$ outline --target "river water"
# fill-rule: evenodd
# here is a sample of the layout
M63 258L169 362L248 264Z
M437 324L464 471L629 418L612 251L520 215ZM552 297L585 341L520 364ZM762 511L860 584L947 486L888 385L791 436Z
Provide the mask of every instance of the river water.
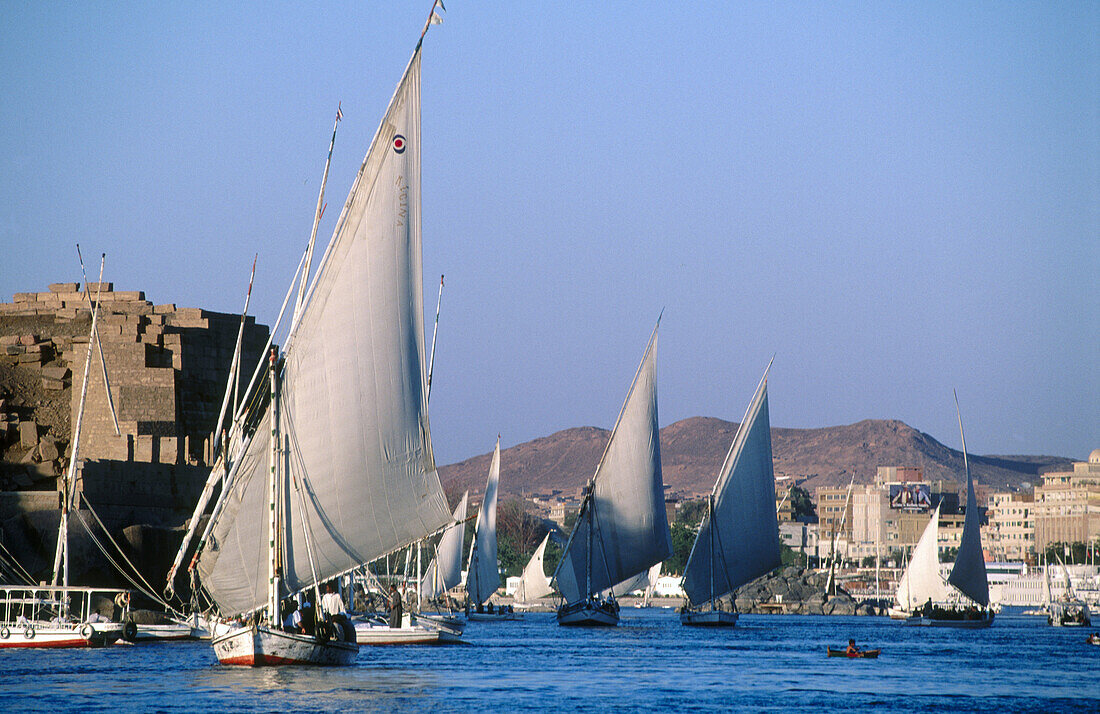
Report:
M344 668L235 668L218 666L208 642L117 646L100 650L0 650L0 707L7 711L386 711L664 711L740 710L798 712L862 709L881 711L1007 712L1100 712L1100 647L1085 644L1086 630L1048 627L1042 618L1002 616L988 630L964 631L907 627L884 618L743 615L735 629L713 630L682 627L673 610L623 608L621 626L609 629L560 628L550 613L531 613L519 622L467 624L468 645L362 648L356 666ZM878 660L826 658L826 645L844 646L850 636L864 647L882 647Z

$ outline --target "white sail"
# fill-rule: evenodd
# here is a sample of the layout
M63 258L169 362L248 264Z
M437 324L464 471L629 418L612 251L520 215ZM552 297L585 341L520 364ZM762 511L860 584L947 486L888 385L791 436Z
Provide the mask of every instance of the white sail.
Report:
M965 595L975 602L984 607L989 605L988 584L984 557L980 535L980 518L979 507L969 467L964 435L962 436L964 461L967 481L967 501L963 529L955 562L948 579L949 583L957 588ZM962 435L961 411L959 417L960 434Z
M551 579L544 574L544 553L550 537L548 533L540 544L523 570L515 595L515 601L520 602L529 602L548 595L552 592Z
M683 587L691 603L697 605L720 597L780 566L780 546L775 501L775 487L768 403L766 370L720 470L711 498L711 509L701 525L685 568Z
M939 507L938 505L912 553L911 559L898 584L895 599L900 608L910 613L930 600L934 603L944 603L947 599L947 590L940 572L938 553L938 535Z
M466 588L471 601L476 604L484 604L500 586L500 582L497 558L496 522L497 516L497 495L500 467L500 447L498 438L492 459L484 498L477 518L474 539L471 549Z
M468 498L468 491L463 496L453 515L456 522L445 530L436 548L436 555L430 563L422 580L422 596L427 599L436 598L452 588L456 587L461 581L463 540Z
M439 530L451 520L434 462L427 416L421 256L420 164L420 49L419 44L398 86L355 181L297 323L287 340L280 392L285 482L281 495L282 581L287 593L303 589L314 583L344 573ZM268 601L266 483L270 457L266 439L256 439L242 458L220 514L199 557L198 569L203 585L224 616L257 610ZM266 412L255 428L260 434L270 430ZM308 532L315 566L311 568L305 545Z
M658 562L650 568L614 586L609 590L602 593L605 597L609 594L613 594L616 597L621 597L635 591L642 590L648 593L654 586L659 575L662 563Z
M665 509L660 457L656 387L656 356L657 330L656 326L652 335L602 459L591 482L578 519L554 576L559 590L568 603L578 602L641 573L672 554L671 539Z

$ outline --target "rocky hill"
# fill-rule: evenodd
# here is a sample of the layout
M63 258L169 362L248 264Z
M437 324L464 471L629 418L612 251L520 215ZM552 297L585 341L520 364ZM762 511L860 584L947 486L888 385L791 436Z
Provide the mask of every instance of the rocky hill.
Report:
M945 479L962 481L964 471L962 454L898 420L865 420L854 424L814 429L772 428L775 475L788 476L811 492L817 486L846 485L854 472L857 483L872 483L879 466L922 466L926 480ZM571 494L584 485L593 472L608 440L609 431L591 427L569 429L502 450L500 489L511 494L549 492L555 489ZM693 417L660 429L663 477L668 490L687 495L709 493L717 472L739 425L709 417ZM998 488L1036 481L1041 472L1070 464L1071 459L1049 456L971 456L971 468L980 484ZM484 488L491 453L439 468L445 490L453 494L467 489L479 494Z

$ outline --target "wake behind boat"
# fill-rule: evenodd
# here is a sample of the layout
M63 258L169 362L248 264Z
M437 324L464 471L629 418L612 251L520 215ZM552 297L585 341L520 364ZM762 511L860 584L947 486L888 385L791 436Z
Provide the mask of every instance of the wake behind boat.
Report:
M603 593L647 570L672 554L671 538L665 511L661 469L656 390L656 345L659 319L595 473L586 487L578 518L554 575L555 580L564 600L557 613L558 624L612 626L619 622L619 606L613 592Z

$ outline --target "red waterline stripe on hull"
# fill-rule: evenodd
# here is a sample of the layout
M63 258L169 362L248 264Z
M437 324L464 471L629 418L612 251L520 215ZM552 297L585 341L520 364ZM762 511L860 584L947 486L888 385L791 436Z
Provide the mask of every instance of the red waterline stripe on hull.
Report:
M273 665L302 664L310 664L310 660L302 660L265 655L257 657L254 655L245 655L237 657L231 657L219 660L220 664L227 665L262 666Z
M7 648L66 648L87 647L91 644L82 638L72 640L67 640L48 642L37 642L31 641L18 643L6 642L0 645L0 649Z

